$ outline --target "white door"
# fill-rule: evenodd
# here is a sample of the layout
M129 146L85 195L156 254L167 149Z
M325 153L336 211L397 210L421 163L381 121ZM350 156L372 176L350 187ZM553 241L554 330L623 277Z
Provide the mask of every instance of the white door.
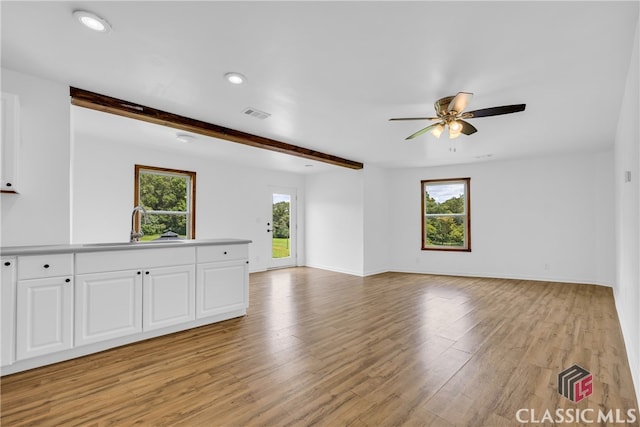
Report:
M144 271L143 288L143 330L146 331L195 320L195 265L190 265L148 269Z
M72 316L73 280L69 277L48 278L19 281L17 285L16 359L19 360L51 353L71 348L73 340L72 327Z
M86 274L76 276L75 321L75 336L76 345L83 345L142 332L142 270L128 270L126 271Z
M246 308L248 295L246 294L247 286L246 282L248 277L247 271L248 267L245 260L236 261L218 262L202 264L198 264L197 279L197 288L198 300L196 311L197 318L203 318L234 310L242 310Z
M296 190L291 188L282 188L270 187L270 211L267 224L267 231L270 235L268 251L268 259L270 259L269 268L277 268L297 266L297 253L296 248L297 236L297 230L296 207L297 197Z

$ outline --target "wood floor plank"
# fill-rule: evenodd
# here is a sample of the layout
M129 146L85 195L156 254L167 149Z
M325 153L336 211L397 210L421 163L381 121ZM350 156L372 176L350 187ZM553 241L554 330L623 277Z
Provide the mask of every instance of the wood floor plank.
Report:
M545 282L396 273L386 273L364 278L309 268L294 268L251 274L251 306L244 317L148 340L65 362L3 377L0 382L1 424L9 426L90 426L127 425L160 426L439 426L517 426L516 411L527 407L539 414L557 409L632 410L640 417L611 289L599 286ZM576 363L593 374L593 395L575 404L557 393L557 373Z

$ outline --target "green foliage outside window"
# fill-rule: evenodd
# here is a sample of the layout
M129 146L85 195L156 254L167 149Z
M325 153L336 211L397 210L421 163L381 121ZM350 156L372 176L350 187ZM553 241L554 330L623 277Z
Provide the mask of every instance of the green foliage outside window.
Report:
M151 240L168 231L172 231L184 238L188 238L188 203L189 177L168 174L146 173L141 172L139 178L140 203L147 211L147 221L141 221L141 229L144 234L143 240Z
M141 227L144 234L142 240L152 240L158 237L168 231L172 231L178 234L182 238L187 238L187 215L168 215L148 214L147 223L142 222Z
M426 224L426 242L428 245L449 246L464 246L464 231L465 229L463 216L431 216L425 218ZM464 197L462 196L451 198L441 203L439 203L426 192L425 195L426 214L464 214Z
M282 201L273 204L273 234L274 238L284 238L288 239L290 236L290 202Z

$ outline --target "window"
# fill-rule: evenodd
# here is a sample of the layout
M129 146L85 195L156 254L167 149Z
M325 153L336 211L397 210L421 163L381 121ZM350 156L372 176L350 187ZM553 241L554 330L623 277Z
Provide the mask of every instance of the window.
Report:
M425 180L421 181L422 215L422 250L431 250L471 251L470 236L470 178L457 178L459 179Z
M147 211L147 217L144 221L139 214L136 223L136 231L142 230L143 234L142 241L154 240L164 233L170 231L176 233L183 238L191 239L195 238L195 195L196 173L192 172L147 166L135 165L135 187L134 206L141 206Z

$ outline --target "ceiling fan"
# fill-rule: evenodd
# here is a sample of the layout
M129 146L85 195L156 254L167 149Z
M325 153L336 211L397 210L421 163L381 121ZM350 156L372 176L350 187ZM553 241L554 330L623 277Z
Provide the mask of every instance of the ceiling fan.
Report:
M406 140L412 139L429 131L435 136L439 138L445 128L449 128L449 139L457 138L461 134L470 135L478 131L476 128L465 120L471 118L492 116L519 112L525 110L526 104L520 104L501 106L482 109L467 112L463 112L473 95L472 93L460 92L457 95L445 97L440 99L434 103L437 117L394 118L389 119L390 121L413 120L438 120L438 122L430 125L422 129L407 137Z

